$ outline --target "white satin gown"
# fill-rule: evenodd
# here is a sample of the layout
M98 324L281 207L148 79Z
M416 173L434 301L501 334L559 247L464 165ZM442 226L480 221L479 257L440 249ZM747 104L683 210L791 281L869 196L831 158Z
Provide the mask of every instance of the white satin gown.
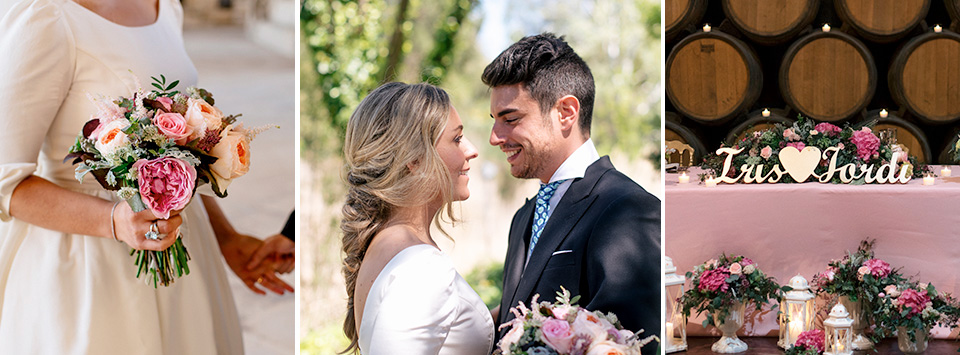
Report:
M239 320L216 239L199 196L184 210L183 240L192 257L190 264L191 273L168 287L155 288L135 278L135 267L127 245L107 238L68 234L28 224L10 216L10 197L15 187L29 175L37 175L65 188L115 201L115 194L103 190L90 175L81 185L74 177L74 166L62 161L84 124L96 110L86 95L130 96L136 88L136 75L145 89L150 88L150 76L165 75L169 81L181 79L181 89L197 82L196 70L186 53L182 37L182 9L178 0L159 0L159 16L154 24L140 27L120 26L69 0L23 0L13 4L0 21L0 354L243 354Z

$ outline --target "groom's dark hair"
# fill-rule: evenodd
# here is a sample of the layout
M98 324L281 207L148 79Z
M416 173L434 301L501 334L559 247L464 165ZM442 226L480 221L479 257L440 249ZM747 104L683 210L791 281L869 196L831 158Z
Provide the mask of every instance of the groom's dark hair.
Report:
M594 79L588 66L562 38L550 33L543 33L538 35L525 37L505 50L486 67L482 75L482 81L491 88L522 83L539 105L541 112L546 113L561 96L574 95L580 101L580 112L579 119L581 131L585 136L589 136L595 93Z

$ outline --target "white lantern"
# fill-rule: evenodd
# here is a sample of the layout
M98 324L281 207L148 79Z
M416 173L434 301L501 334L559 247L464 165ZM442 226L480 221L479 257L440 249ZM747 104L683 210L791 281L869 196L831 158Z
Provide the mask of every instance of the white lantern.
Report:
M788 349L793 346L801 333L813 329L814 323L814 294L809 291L809 286L807 280L799 274L790 279L789 285L793 290L786 292L785 296L780 305L780 338L778 345L784 349Z
M666 298L665 302L664 313L666 322L665 327L665 331L662 337L664 353L670 353L687 350L686 329L687 319L684 317L679 299L684 294L685 276L675 274L677 269L673 263L672 258L668 257L664 257L665 289Z
M842 304L838 303L832 309L827 320L824 321L825 333L825 348L824 355L853 355L852 342L852 331L853 319L850 318L846 309Z

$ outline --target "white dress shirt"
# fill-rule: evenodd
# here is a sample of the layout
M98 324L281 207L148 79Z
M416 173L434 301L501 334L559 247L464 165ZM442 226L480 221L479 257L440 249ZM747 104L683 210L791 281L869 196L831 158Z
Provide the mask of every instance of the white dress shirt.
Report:
M569 188L575 178L583 178L588 167L598 160L600 157L591 139L588 139L573 153L563 162L550 179L548 183L560 180L568 179L560 184L549 202L549 206L546 217L547 221L565 193Z

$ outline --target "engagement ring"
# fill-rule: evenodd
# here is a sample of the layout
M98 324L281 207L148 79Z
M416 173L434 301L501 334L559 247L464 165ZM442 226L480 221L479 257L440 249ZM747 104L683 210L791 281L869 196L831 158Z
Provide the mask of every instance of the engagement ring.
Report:
M157 240L161 239L158 231L158 227L156 222L155 222L150 225L150 228L148 232L144 235L146 239L153 240Z

